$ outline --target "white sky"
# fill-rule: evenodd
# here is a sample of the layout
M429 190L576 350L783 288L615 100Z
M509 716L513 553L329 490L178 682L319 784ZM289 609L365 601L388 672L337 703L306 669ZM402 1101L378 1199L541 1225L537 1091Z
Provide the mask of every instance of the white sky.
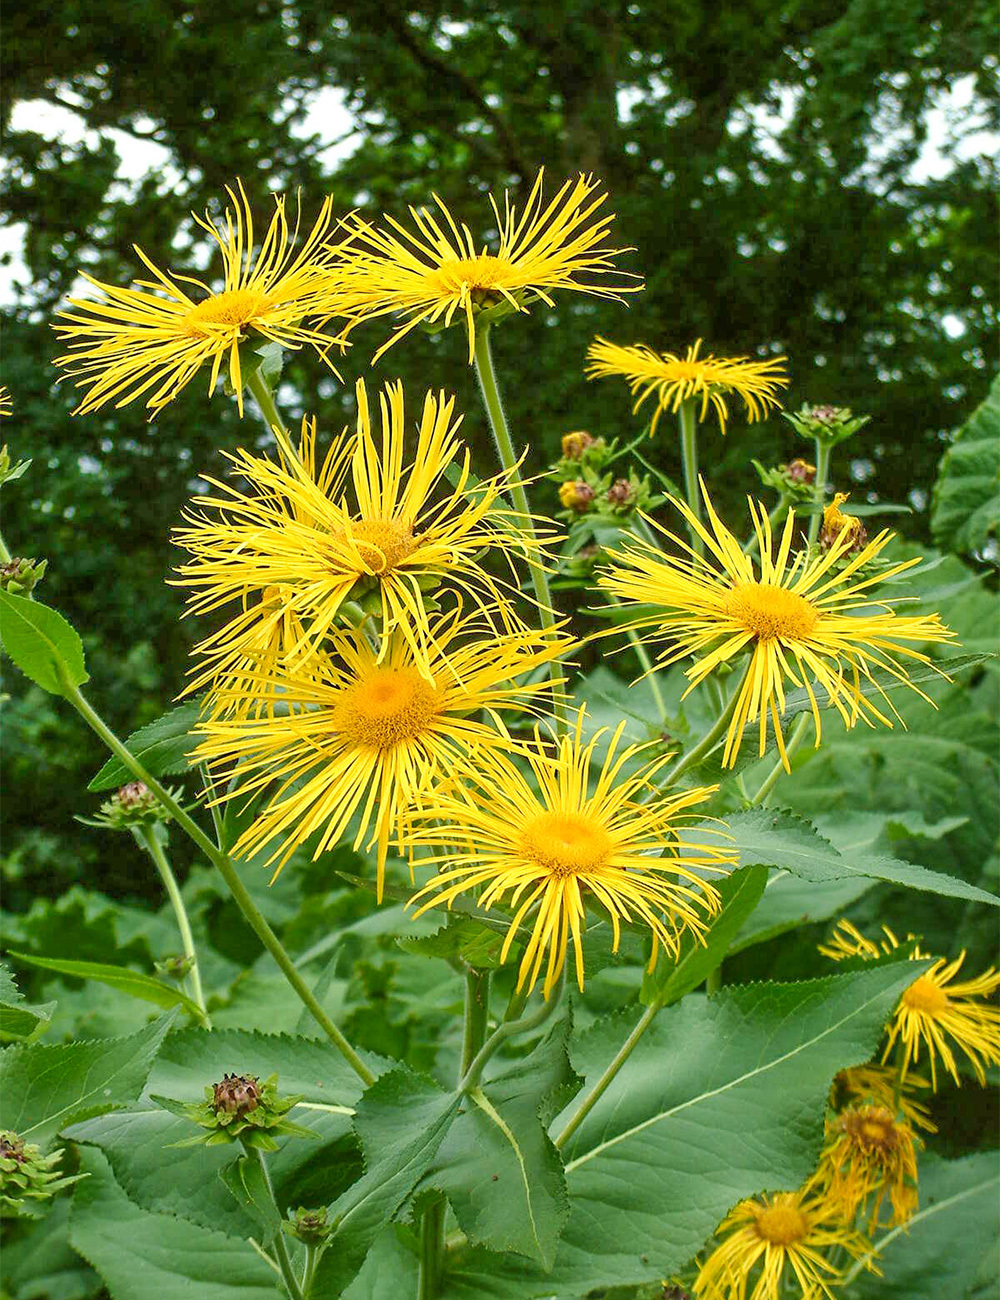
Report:
M949 93L941 96L927 115L928 137L908 179L915 181L946 176L953 163L945 151L950 141L959 140L955 152L962 159L984 152L997 152L1000 141L985 125L974 107L974 79L970 76L956 82ZM321 157L328 168L355 149L361 138L341 90L327 86L313 95L306 118L296 134L305 139L315 135L332 141ZM151 171L157 171L167 183L180 183L182 178L170 165L168 151L153 142L140 140L113 128L102 133L113 140L120 159L114 197L127 197L135 184ZM86 130L80 117L69 109L38 100L17 102L11 114L11 129L36 131L50 141L74 144L84 140L93 148L99 133ZM11 305L17 298L17 286L27 287L28 271L21 257L25 232L23 223L0 225L0 253L12 254L10 265L0 268L0 305ZM774 152L781 154L780 137L790 118L794 100L791 96L778 115L762 109L750 110L757 128L770 132ZM627 123L633 95L626 90L621 97L622 120Z

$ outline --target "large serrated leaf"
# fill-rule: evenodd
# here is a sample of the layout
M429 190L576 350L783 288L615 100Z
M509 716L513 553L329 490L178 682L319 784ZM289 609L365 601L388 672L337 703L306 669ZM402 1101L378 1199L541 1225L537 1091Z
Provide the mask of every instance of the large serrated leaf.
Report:
M741 865L761 865L783 868L805 879L820 883L850 878L864 878L884 881L914 889L1000 907L1000 898L962 880L901 859L867 852L839 852L807 822L788 812L768 809L754 809L729 817L728 824L735 841Z
M131 1036L114 1039L99 1039L68 1044L38 1044L6 1048L0 1055L0 1104L3 1126L44 1147L61 1128L75 1121L106 1112L135 1099L141 1091L157 1053L176 1013L168 1013Z
M77 979L94 980L125 994L153 1004L165 1010L177 1006L181 1007L196 1020L203 1020L203 1013L197 1005L178 988L147 974L112 964L47 958L11 951L10 956L18 961Z
M270 1267L247 1241L237 1240L166 1214L151 1213L132 1203L117 1183L104 1156L95 1149L83 1147L80 1154L81 1170L88 1175L77 1188L70 1225L70 1243L99 1272L114 1300L232 1300L280 1300L284 1293Z
M126 740L126 746L152 775L158 777L186 772L189 765L188 759L198 742L198 737L192 733L200 712L200 699L194 699L183 704L134 732ZM111 757L89 783L88 791L98 792L117 787L133 779L133 773L116 757Z
M947 550L967 554L976 550L1000 527L1000 375L994 381L986 398L954 436L953 442L942 458L932 494L931 527L935 542Z
M33 1005L26 1001L17 986L9 969L0 963L0 1042L7 1043L28 1040L41 1034L51 1020L56 1002Z
M88 681L82 642L78 634L64 617L55 610L39 602L0 590L0 640L11 659L29 678L49 693L68 696L72 688Z

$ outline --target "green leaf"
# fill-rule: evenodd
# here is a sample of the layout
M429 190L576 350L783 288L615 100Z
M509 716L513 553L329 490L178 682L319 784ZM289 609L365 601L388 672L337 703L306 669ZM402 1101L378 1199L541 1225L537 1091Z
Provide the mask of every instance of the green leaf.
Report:
M689 930L682 936L679 958L672 960L661 954L654 972L645 974L641 997L646 1006L655 1000L666 1006L675 1002L702 983L723 960L738 932L761 900L768 880L768 869L762 865L739 869L715 884L722 898L722 910L713 920L702 945Z
M356 1278L343 1294L342 1300L393 1300L417 1295L419 1263L415 1249L410 1249L400 1237L405 1230L397 1225L392 1225L379 1234Z
M221 1169L221 1179L241 1207L247 1211L263 1230L262 1244L267 1247L276 1234L281 1231L281 1217L277 1210L259 1162L248 1156L242 1156Z
M132 733L125 742L128 749L154 777L158 777L186 772L189 766L189 757L198 742L198 737L191 732L199 717L201 702L199 698L185 703ZM117 787L133 779L133 773L116 757L111 757L88 784L88 791L98 792Z
M788 812L768 809L755 809L728 817L728 825L738 848L740 865L761 864L785 869L807 880L818 883L857 877L884 881L945 896L1000 906L1000 898L955 877L892 857L864 852L840 853L808 823Z
M997 1205L1000 1198L1000 1162L996 1151L987 1151L949 1162L927 1155L919 1164L919 1210L904 1228L895 1228L880 1239L878 1263L884 1275L881 1279L865 1273L855 1278L848 1293L860 1300L939 1300L943 1297L966 1297L985 1259L996 1275Z
M152 976L123 967L102 963L45 958L12 951L9 955L16 960L37 967L80 979L92 979L131 996L167 1009L177 1006L183 1007L194 1019L200 1021L204 1016L197 1005L178 988Z
M34 1005L27 1003L19 990L9 969L0 963L0 1041L5 1043L28 1040L41 1035L51 1020L55 1002Z
M81 1169L90 1175L80 1184L75 1195L70 1227L70 1244L98 1270L114 1300L241 1300L279 1300L284 1294L273 1271L249 1244L166 1214L151 1213L132 1203L117 1183L106 1160L99 1151L84 1147L80 1151Z
M433 1161L442 1140L464 1099L458 1094L446 1093L432 1081L401 1067L382 1076L363 1095L358 1104L355 1126L365 1154L367 1172L328 1208L328 1218L340 1221L321 1262L316 1283L316 1295L337 1295L357 1273L375 1237L392 1220Z
M78 686L89 680L85 665L82 641L77 633L62 615L44 604L0 590L0 640L11 659L29 678L49 693L68 697L72 686Z
M694 1255L734 1203L763 1189L795 1186L811 1172L822 1138L825 1104L831 1079L838 1069L870 1060L901 992L927 964L907 963L797 983L726 988L709 999L693 994L661 1013L563 1150L572 1211L549 1276L503 1256L471 1253L460 1264L465 1288L456 1295L476 1295L473 1281L482 1281L481 1295L505 1294L490 1278L509 1280L511 1300L582 1294L598 1287L655 1281L680 1267ZM571 1055L590 1087L611 1061L637 1019L634 1012L599 1022L579 1039ZM572 1112L572 1105L551 1127L558 1133Z
M504 1065L499 1072L471 1094L440 1147L434 1167L424 1183L446 1192L460 1226L470 1240L497 1251L513 1250L551 1268L559 1238L569 1212L562 1160L542 1124L540 1114L555 1091L578 1081L570 1067L566 1046L569 1024L565 1019L523 1060Z
M931 511L931 530L936 544L948 550L964 554L977 550L1000 525L1000 375L994 381L986 398L954 436L951 446L942 458L932 494Z
M454 923L444 925L433 934L424 936L405 935L397 937L397 944L406 951L438 957L450 961L461 960L478 969L493 969L501 966L500 955L505 937L473 916L459 916Z
M3 1112L3 1126L44 1147L59 1130L72 1122L106 1112L138 1097L175 1013L166 1014L131 1036L113 1039L99 1039L60 1045L38 1044L8 1047L0 1055L0 1102Z
M68 1237L71 1201L68 1196L54 1198L46 1216L27 1225L22 1222L17 1235L6 1240L3 1247L3 1270L4 1294L19 1300L89 1300L101 1291L100 1280L86 1262L70 1247Z

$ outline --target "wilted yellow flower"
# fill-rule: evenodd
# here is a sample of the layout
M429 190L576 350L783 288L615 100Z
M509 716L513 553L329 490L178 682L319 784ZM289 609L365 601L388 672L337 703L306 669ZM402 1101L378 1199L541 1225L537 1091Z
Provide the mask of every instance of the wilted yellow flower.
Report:
M837 1206L824 1196L802 1190L740 1201L721 1224L715 1234L721 1241L699 1270L692 1294L699 1300L783 1300L794 1285L804 1300L834 1299L834 1288L843 1274L830 1258L836 1251L849 1260L865 1260L867 1267L875 1272L870 1241L843 1222Z
M241 450L228 458L249 486L244 491L209 478L223 496L200 497L174 539L195 557L179 568L178 584L192 588L190 612L205 613L238 601L241 609L202 649L224 671L252 650L259 620L288 610L304 629L298 643L285 649L289 660L308 657L335 626L345 601L367 596L380 606L384 632L396 629L408 641L420 671L429 676L433 647L424 595L444 583L496 610L506 631L520 627L502 583L479 563L484 548L498 548L509 565L516 554L539 563L536 538L502 499L513 478L506 472L471 486L468 450L462 450L452 397L426 395L412 462L404 459L405 416L402 384L389 384L380 398L382 437L375 441L364 382L357 382L358 436L336 440L320 466L316 457L316 425L305 421L297 450L278 429L278 461ZM284 604L267 608L254 602L267 592L276 594ZM449 466L454 468L454 483L444 481Z
M881 1207L887 1195L892 1208L891 1222L880 1226L897 1226L907 1222L918 1207L916 1148L920 1144L909 1125L896 1119L893 1108L864 1104L850 1106L840 1113L827 1117L825 1142L817 1172L810 1184L811 1189L839 1208L844 1220L852 1223L857 1211L870 1201L867 1235L872 1236L879 1225Z
M591 772L602 731L584 744L582 710L573 734L562 738L553 750L537 737L526 753L534 778L533 783L498 750L481 751L457 772L454 783L412 815L409 843L441 850L426 861L442 863L441 869L410 901L419 905L416 915L484 886L477 905L486 911L505 902L514 912L500 957L505 960L525 921L532 929L520 963L518 988L533 988L546 963L543 991L547 999L563 968L572 936L577 982L584 986L583 941L587 897L609 913L616 950L622 920L648 924L652 939L651 969L660 947L676 954L680 935L687 929L699 936L706 928L703 916L718 912L719 896L705 874L730 870L735 854L688 831L686 812L705 801L717 787L694 788L672 797L648 797L664 758L625 774L641 747L618 748L624 723L615 731L600 771Z
M154 277L153 281L138 280L131 289L107 284L81 273L103 296L98 300L70 298L75 311L58 313L67 323L53 326L70 350L55 362L89 391L73 413L93 412L113 400L118 408L153 390L145 402L153 416L175 397L205 363L212 362L208 390L211 395L224 362L242 414L242 376L239 345L252 331L261 343L272 341L289 350L309 344L329 366L327 352L334 340L317 324L308 327L304 321L330 318L337 311L330 268L334 256L326 242L332 226L332 198L325 199L314 227L296 253L285 213L284 196L275 196L276 209L258 254L254 257L251 208L241 183L238 194L226 187L233 207L225 210L223 229L208 216L193 218L220 248L225 279L219 292L188 276L171 277L156 267L138 247L135 251ZM192 298L179 281L201 291Z
M897 1071L884 1065L870 1064L863 1066L847 1068L838 1072L831 1088L830 1104L836 1110L855 1104L865 1103L887 1108L894 1114L901 1113L908 1124L928 1132L936 1132L937 1128L930 1118L930 1109L913 1095L917 1091L930 1089L930 1082L909 1072L904 1080L900 1080Z
M810 558L804 550L790 558L796 518L790 510L779 542L775 543L764 507L751 501L750 512L759 545L760 569L718 517L702 484L710 532L682 500L668 498L705 545L707 556L699 556L684 540L655 525L685 555L669 556L641 539L629 539L622 550L609 553L614 566L599 577L599 585L621 600L647 607L630 619L631 627L649 630L646 640L669 643L658 661L665 666L694 655L695 661L684 673L692 681L685 695L722 664L749 650L750 664L739 691L724 745L723 765L733 766L748 722L759 719L759 755L765 753L769 718L773 725L781 760L788 767L780 719L786 709L785 682L806 689L815 726L817 747L821 737L820 705L815 687L821 688L848 728L859 720L894 725L861 689L864 680L884 702L887 709L902 722L886 691L876 683L872 670L880 668L925 699L929 698L910 680L899 656L932 666L929 658L911 645L954 638L937 616L899 617L886 604L869 600L865 591L920 562L911 558L865 579L854 576L889 544L893 535L885 530L837 573L831 568L846 552L848 541L844 537L824 555Z
M567 638L536 631L497 636L478 620L439 617L432 626L429 677L420 671L409 640L397 628L378 649L359 631L333 633L305 670L255 674L251 687L256 709L250 714L231 693L216 692L215 711L197 726L202 738L191 761L207 761L222 789L233 775L239 781L219 798L244 800L273 786L273 790L235 846L236 856L248 856L274 844L268 865L278 862L277 873L296 849L319 832L313 859L338 843L354 817L360 816L353 847L378 843L377 887L380 900L390 837L399 837L401 812L417 803L438 806L430 782L474 747L510 744L507 736L477 718L482 710L536 710L550 680L518 682L566 650Z
M765 418L771 407L780 407L776 392L790 382L782 367L785 356L757 362L744 357L729 358L699 357L700 339L688 348L684 358L670 352L658 353L643 344L620 346L598 336L588 349L587 378L616 376L626 379L633 394L639 394L633 409L636 413L650 396L655 396L656 406L651 420L650 435L654 434L661 415L667 411L676 413L687 399L701 398L699 420L704 420L710 404L714 408L723 434L728 416L726 397L734 394L744 401L749 422Z
M337 248L342 260L339 282L343 309L358 322L398 313L407 319L375 355L374 360L421 322L451 324L457 312L467 321L470 362L474 361L475 311L502 305L521 312L534 297L552 306L551 291L567 289L613 300L643 287L626 283L640 278L616 271L613 258L626 250L603 246L615 215L596 215L607 197L596 180L582 174L575 182L567 181L546 205L542 199L542 174L540 170L521 213L505 192L503 216L491 195L490 200L501 239L494 253L485 244L479 253L470 228L456 222L440 198L434 196L444 224L429 210L409 208L417 233L386 217L388 229L374 227L355 215L345 222L352 235ZM618 276L608 284L591 277Z
M862 549L867 542L867 532L860 518L844 514L839 507L849 499L849 494L837 492L829 505L825 507L819 538L819 546L825 550L836 544L841 537L845 537L848 543L848 552Z

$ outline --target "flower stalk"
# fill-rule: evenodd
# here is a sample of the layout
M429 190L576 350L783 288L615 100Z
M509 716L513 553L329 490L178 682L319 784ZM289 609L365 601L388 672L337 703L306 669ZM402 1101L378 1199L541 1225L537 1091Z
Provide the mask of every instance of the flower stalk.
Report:
M173 910L181 940L183 954L189 970L181 985L199 1008L204 1026L211 1029L211 1021L208 1014L201 981L197 951L185 905L177 881L153 826L144 825L133 829L134 837L147 851L157 869Z

